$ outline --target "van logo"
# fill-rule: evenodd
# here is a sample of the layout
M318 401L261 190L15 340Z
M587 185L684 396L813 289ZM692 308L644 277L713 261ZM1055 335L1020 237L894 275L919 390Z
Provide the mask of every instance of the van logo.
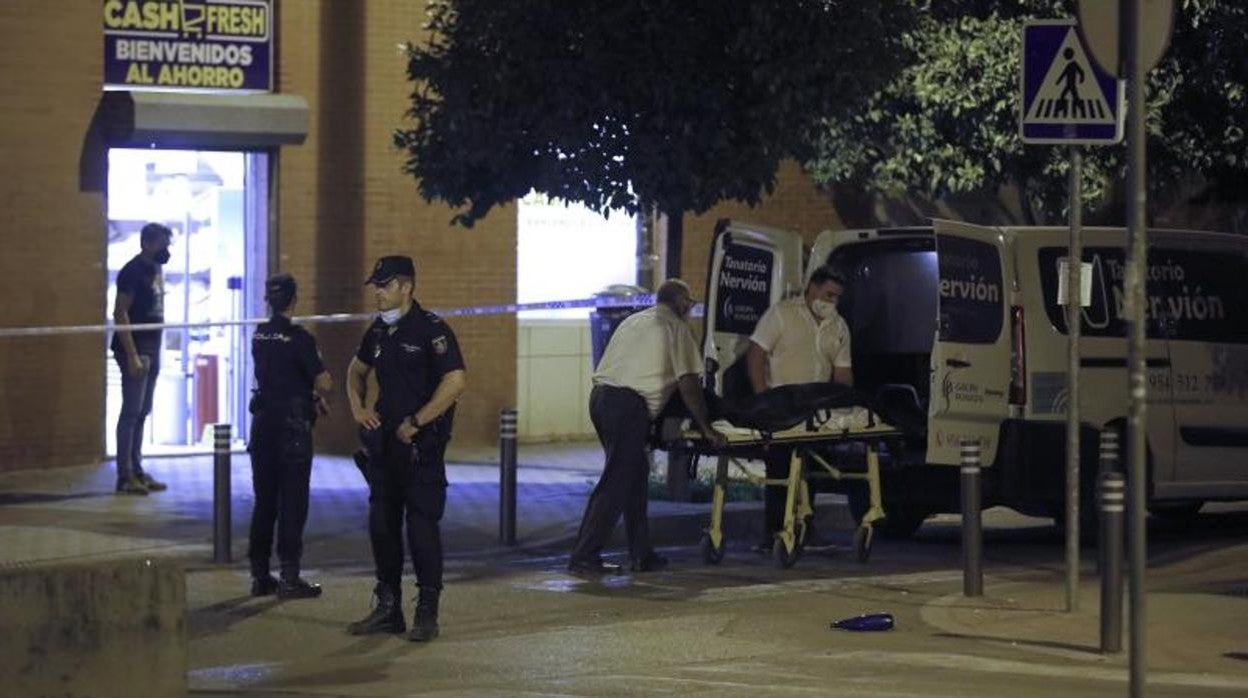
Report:
M715 331L750 335L762 315L771 304L772 277L777 260L774 251L750 245L734 244L728 241L723 248L722 256L715 280L717 294L723 300L716 304L714 323Z
M940 279L940 297L945 298L952 298L996 303L1000 302L1000 285L994 282L990 282L985 278L972 275L965 281L956 279L944 278Z

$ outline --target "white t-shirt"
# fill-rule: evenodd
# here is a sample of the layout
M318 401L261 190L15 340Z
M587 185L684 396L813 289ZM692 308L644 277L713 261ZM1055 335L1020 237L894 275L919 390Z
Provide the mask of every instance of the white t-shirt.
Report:
M803 296L796 296L779 302L769 308L758 323L750 339L768 353L768 387L772 388L791 384L831 381L834 367L847 368L852 366L850 334L847 322L837 313L821 322L809 310Z
M652 418L656 417L675 390L678 379L683 376L701 372L699 353L690 326L665 305L656 305L625 318L613 335L593 376L593 385L605 385L632 389L645 399Z

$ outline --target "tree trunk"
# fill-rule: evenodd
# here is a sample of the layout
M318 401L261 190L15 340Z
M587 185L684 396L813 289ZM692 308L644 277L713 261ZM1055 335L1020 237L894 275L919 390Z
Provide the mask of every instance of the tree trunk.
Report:
M654 248L654 223L653 208L648 201L642 200L639 212L636 217L636 286L654 291L658 289L654 279L655 275L656 252Z
M683 278L682 252L683 238L683 212L666 212L665 269L665 278Z

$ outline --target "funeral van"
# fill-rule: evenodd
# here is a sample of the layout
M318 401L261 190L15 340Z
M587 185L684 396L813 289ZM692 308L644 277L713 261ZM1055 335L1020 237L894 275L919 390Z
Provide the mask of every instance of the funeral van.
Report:
M855 387L870 397L885 387L911 394L923 430L891 448L882 462L886 532L907 536L931 514L958 510L958 467L962 441L979 442L984 466L985 505L1005 505L1030 515L1061 517L1064 511L1068 346L1064 305L1059 305L1059 271L1067 257L1067 228L990 227L937 219L928 227L824 231L804 258L801 238L795 233L726 220L717 225L709 263L703 338L707 384L724 396L749 390L742 357L755 324L769 305L804 290L804 281L817 266L831 264L847 273L847 285L839 309L850 326ZM1147 463L1149 510L1158 515L1192 515L1207 501L1248 499L1248 237L1199 231L1150 230L1147 281ZM1085 268L1091 267L1091 303L1082 308L1080 367L1082 511L1091 513L1100 433L1104 429L1124 430L1128 410L1126 321L1124 316L1125 230L1087 227L1083 232ZM866 510L862 491L847 489L855 516Z

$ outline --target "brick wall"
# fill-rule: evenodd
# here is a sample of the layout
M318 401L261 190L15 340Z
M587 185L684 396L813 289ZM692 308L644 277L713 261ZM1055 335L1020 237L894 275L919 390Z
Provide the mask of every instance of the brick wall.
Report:
M0 64L4 77L0 84L0 155L5 171L0 190L0 273L4 302L0 304L0 327L99 323L103 312L105 221L102 195L79 191L80 158L101 87L102 37L96 3L50 3L39 0L8 0L0 4ZM0 339L0 470L89 462L97 459L103 443L103 336L92 335L42 339Z
M346 2L284 2L280 16L281 57L279 64L281 90L306 96L312 109L310 137L303 147L285 149L281 155L279 265L302 280L304 310L319 312L372 311L372 301L362 283L377 256L398 253L413 255L417 264L417 297L423 306L434 309L513 301L515 297L516 213L514 207L502 208L470 230L450 226L452 210L420 200L413 180L401 172L403 154L392 146L392 132L402 125L410 89L399 44L422 37L424 4L407 0L370 0L367 4ZM450 319L464 352L470 385L457 414L456 441L463 444L496 440L498 409L515 404L516 329L513 316ZM318 335L326 361L340 386L363 325L320 327ZM356 438L342 397L337 411L320 432L320 447L333 451L352 449Z
M842 228L846 225L834 204L832 198L815 186L794 161L785 161L779 171L775 190L756 207L734 202L721 203L701 216L685 216L682 252L682 275L698 298L703 296L706 283L707 261L716 221L723 218L741 220L800 233L806 245L812 244L821 231Z
M306 97L312 110L309 137L303 146L283 148L279 157L277 266L301 279L301 312L369 311L371 302L361 282L377 255L399 252L413 255L418 265L417 296L426 307L443 308L511 301L515 296L516 216L514 206L499 210L469 231L449 225L452 210L420 201L413 181L401 173L402 155L392 145L391 132L403 122L409 88L399 44L422 37L423 3L406 0L369 0L368 4L335 0L290 0L279 3L278 89ZM98 12L91 3L48 3L35 0L11 0L0 5L0 62L6 73L0 100L0 155L14 174L0 186L5 214L0 269L7 293L0 307L0 326L97 323L104 313L105 206L101 192L85 191L80 181L90 122L100 94L102 39ZM103 441L103 336L0 341L0 470L93 462L100 457ZM493 442L498 409L514 404L516 392L516 328L513 316L452 319L468 362L470 385L457 419L457 441L463 444ZM799 231L809 242L823 229L842 224L831 199L813 187L794 162L784 164L775 193L754 209L730 203L685 220L684 275L697 290L704 286L706 254L715 220L727 216ZM323 352L339 384L363 326L327 325L316 328ZM321 431L320 447L341 452L353 447L354 433L342 398Z
M510 301L515 297L515 209L508 206L470 230L450 227L451 210L420 201L413 181L401 173L402 155L392 147L391 132L402 123L409 89L398 44L422 36L423 3L406 0L333 1L289 0L279 3L278 89L307 97L311 108L311 130L304 146L283 148L279 160L277 266L301 279L301 312L361 311L372 307L361 283L376 256L401 251L418 259L417 297L427 307L442 308ZM1 187L4 303L0 305L0 327L99 323L105 312L105 206L101 191L85 191L79 180L92 117L101 93L102 37L98 2L49 3L38 0L10 0L0 4L0 62L6 78L0 86L0 155L9 171ZM58 339L0 340L0 470L81 464L98 461L103 450L104 337L93 335ZM457 419L457 442L484 442L496 439L497 410L514 403L516 328L512 316L452 320L469 364L470 386ZM335 325L317 328L327 362L341 386L345 368L363 327ZM331 452L350 449L355 438L342 398L334 417L324 425L320 445Z

